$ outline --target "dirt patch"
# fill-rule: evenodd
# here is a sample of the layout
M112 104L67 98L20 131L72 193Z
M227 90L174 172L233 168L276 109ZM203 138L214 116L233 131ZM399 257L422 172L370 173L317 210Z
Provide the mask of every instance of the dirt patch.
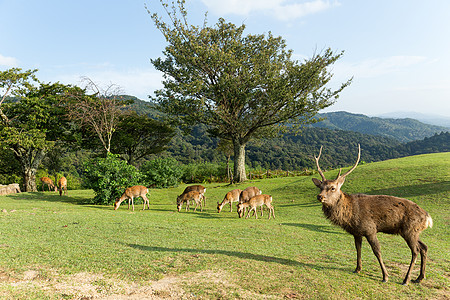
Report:
M226 298L231 296L225 291L234 291L239 293L241 299L255 299L254 295L244 290L239 286L233 283L232 275L222 271L204 271L197 273L188 273L181 276L167 276L157 281L150 281L143 283L128 282L100 274L93 274L84 272L71 275L61 275L54 271L44 270L28 270L21 275L20 278L13 278L4 272L0 272L0 296L9 296L7 291L12 291L20 295L26 295L31 290L38 291L56 299L103 299L107 300L136 299L149 299L153 300L162 299L197 299L200 297L184 290L182 286L188 286L193 284L197 286L204 286L212 290L218 295Z

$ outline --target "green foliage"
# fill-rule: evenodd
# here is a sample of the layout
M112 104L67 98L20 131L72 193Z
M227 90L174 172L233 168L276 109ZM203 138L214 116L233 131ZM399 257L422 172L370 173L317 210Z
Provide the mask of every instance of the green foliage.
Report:
M120 159L119 156L108 153L106 158L97 158L86 162L84 175L85 181L89 188L94 189L95 196L92 200L92 203L109 205L114 203L115 199L119 197L123 194L125 188L139 184L142 182L142 175L135 167Z
M207 182L222 181L226 180L226 166L224 163L220 164L208 162L202 162L200 163L191 163L183 166L183 173L182 178L183 182L189 183L200 182Z
M178 162L172 158L158 158L153 160L148 161L141 166L140 171L142 174L146 183L152 186L159 188L165 188L170 187L177 186L180 181L181 175L182 177L182 172Z
M129 111L119 117L119 122L112 138L111 145L111 152L118 154L122 154L130 164L136 165L137 161L148 155L158 153L164 150L174 135L175 130L162 122L153 119L146 115L141 115L134 111Z

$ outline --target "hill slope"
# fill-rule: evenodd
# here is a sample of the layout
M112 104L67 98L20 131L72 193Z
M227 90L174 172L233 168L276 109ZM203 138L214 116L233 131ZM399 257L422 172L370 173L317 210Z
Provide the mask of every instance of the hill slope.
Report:
M414 119L387 119L375 117L370 117L360 114L354 114L342 111L320 114L318 114L318 118L323 118L324 120L312 126L315 127L353 131L361 133L393 138L401 142L408 142L425 138L444 131L449 131L449 128L426 124Z

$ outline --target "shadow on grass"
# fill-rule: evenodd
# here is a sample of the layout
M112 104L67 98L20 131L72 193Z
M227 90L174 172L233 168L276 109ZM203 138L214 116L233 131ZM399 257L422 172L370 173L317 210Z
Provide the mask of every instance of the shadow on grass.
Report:
M24 193L20 193L9 195L7 196L18 200L37 201L59 202L80 205L93 204L86 201L86 198L82 197L64 196L60 196L56 193L36 192L28 192Z
M153 246L149 246L134 244L124 244L130 247L136 249L144 251L161 252L177 252L192 253L199 254L197 253L210 254L214 255L217 254L244 259L248 259L265 262L271 262L280 264L285 265L294 266L307 267L318 270L321 270L325 268L334 268L332 267L325 267L313 264L307 263L303 263L298 261L271 256L240 252L238 251L234 251L215 249L201 249L179 248L172 248Z
M339 234L344 234L344 232L343 231L335 230L338 229L337 227L320 225L309 224L293 223L281 223L281 225L286 226L290 226L299 227L312 231L324 233Z
M367 191L366 194L377 195L390 195L400 197L413 197L426 195L430 195L450 191L450 181L443 181L441 182L430 183L420 184L415 184L396 187Z

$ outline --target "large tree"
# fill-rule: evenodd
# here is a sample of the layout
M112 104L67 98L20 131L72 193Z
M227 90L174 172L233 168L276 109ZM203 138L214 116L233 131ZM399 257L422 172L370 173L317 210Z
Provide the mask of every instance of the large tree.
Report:
M57 142L65 138L67 133L68 125L64 116L65 112L61 100L69 88L73 89L72 87L63 85L58 83L52 84L47 84L41 83L36 87L29 81L38 81L31 77L35 71L29 71L23 72L19 69L11 69L0 74L3 82L4 93L11 93L14 97L8 102L4 96L5 101L1 104L0 111L2 121L0 124L0 146L4 149L11 151L19 162L21 166L25 191L36 191L36 172L46 153Z
M350 79L335 90L326 87L332 77L329 67L341 57L342 53L335 54L332 50L328 49L301 62L292 59L292 51L286 49L286 42L280 37L276 37L271 34L244 35L245 25L237 26L220 18L214 26L210 27L205 22L201 27L189 24L183 0L170 3L160 0L169 18L166 23L158 14L149 12L156 26L164 36L168 44L163 52L165 57L150 60L156 69L164 73L163 89L156 91L155 101L159 104L160 109L181 124L190 124L203 123L209 126L211 134L221 138L231 140L234 148L234 181L239 182L246 180L245 165L245 146L251 138L270 136L286 128L297 129L308 122L312 122L312 117L320 110L331 105L346 86L350 84Z

